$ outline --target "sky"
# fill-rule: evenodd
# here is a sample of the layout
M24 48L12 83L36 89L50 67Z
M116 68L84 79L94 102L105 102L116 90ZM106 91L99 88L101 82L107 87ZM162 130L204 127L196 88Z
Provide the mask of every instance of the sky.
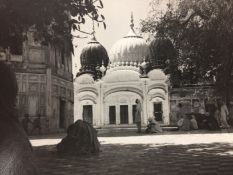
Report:
M107 26L106 31L101 23L99 27L95 24L95 34L96 38L106 49L108 53L113 45L115 43L127 34L130 28L131 13L133 13L134 23L136 33L138 33L140 25L140 20L144 19L148 16L151 10L150 3L153 0L102 0L104 7L100 12L100 14L103 14L105 18L105 22ZM73 44L76 45L73 58L73 72L75 76L80 66L80 54L83 48L87 43L90 39L89 35L87 39L74 39ZM81 26L81 30L91 33L92 31L92 21L90 20L85 22L85 24ZM165 5L168 0L159 0L160 4L158 7L159 10L165 9ZM88 36L80 33L76 34L83 36Z
M96 38L106 49L108 53L115 42L116 42L127 34L130 28L131 12L133 12L134 21L136 33L137 32L140 24L140 19L145 19L148 15L150 9L149 4L151 0L102 0L104 7L100 12L105 16L105 22L107 26L106 31L101 23L99 27L96 24L95 28L96 34ZM73 72L75 75L80 67L80 59L79 57L82 49L87 43L90 39L89 35L87 39L74 39L74 45L78 45L77 46L74 53L73 60ZM92 32L92 21L88 21L80 28L83 30L88 32ZM76 33L82 36L88 36L80 33Z

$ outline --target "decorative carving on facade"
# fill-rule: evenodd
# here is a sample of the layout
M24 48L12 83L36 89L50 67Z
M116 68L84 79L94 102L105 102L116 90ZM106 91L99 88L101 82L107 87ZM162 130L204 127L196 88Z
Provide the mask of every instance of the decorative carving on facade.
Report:
M9 58L8 63L13 65L15 69L18 85L17 108L18 112L19 120L22 120L25 114L29 114L30 119L34 120L39 113L41 115L42 129L42 133L59 131L61 129L65 129L73 120L73 97L72 95L73 89L72 66L71 57L66 55L67 56L67 60L64 66L64 70L61 72L59 72L58 63L60 61L55 59L55 54L52 54L54 48L47 47L38 45L32 42L27 41L23 43L23 51L22 55L16 56L9 54Z

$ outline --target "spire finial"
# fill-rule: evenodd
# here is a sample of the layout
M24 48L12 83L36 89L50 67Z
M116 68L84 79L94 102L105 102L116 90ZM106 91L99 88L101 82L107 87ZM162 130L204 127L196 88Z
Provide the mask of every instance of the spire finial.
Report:
M95 27L94 20L92 20L93 24L92 22L92 31L91 36L92 34L92 40L96 41L95 34Z
M171 0L169 0L168 4L167 5L169 10L171 10Z
M92 33L91 33L94 37L95 31L95 29L94 20L92 20Z
M133 16L133 12L131 12L131 23L130 26L132 30L134 27L134 21Z

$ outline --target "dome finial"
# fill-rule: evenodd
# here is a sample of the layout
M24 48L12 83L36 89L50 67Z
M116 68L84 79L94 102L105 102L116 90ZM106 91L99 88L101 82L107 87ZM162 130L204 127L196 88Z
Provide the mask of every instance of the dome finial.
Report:
M132 13L131 11L131 22L130 26L133 31L134 25L133 12Z

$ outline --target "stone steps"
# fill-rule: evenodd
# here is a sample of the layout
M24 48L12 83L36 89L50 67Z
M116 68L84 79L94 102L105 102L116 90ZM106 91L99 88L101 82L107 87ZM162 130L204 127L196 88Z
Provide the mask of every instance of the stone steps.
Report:
M135 132L137 131L137 129L135 125L134 126L132 125L128 125L128 127L126 126L121 126L117 125L119 126L109 127L110 126L100 128L96 128L99 134L108 133L120 133ZM179 127L175 126L162 125L161 128L162 126L163 131L177 131ZM143 132L146 128L146 126L142 126L142 130Z

